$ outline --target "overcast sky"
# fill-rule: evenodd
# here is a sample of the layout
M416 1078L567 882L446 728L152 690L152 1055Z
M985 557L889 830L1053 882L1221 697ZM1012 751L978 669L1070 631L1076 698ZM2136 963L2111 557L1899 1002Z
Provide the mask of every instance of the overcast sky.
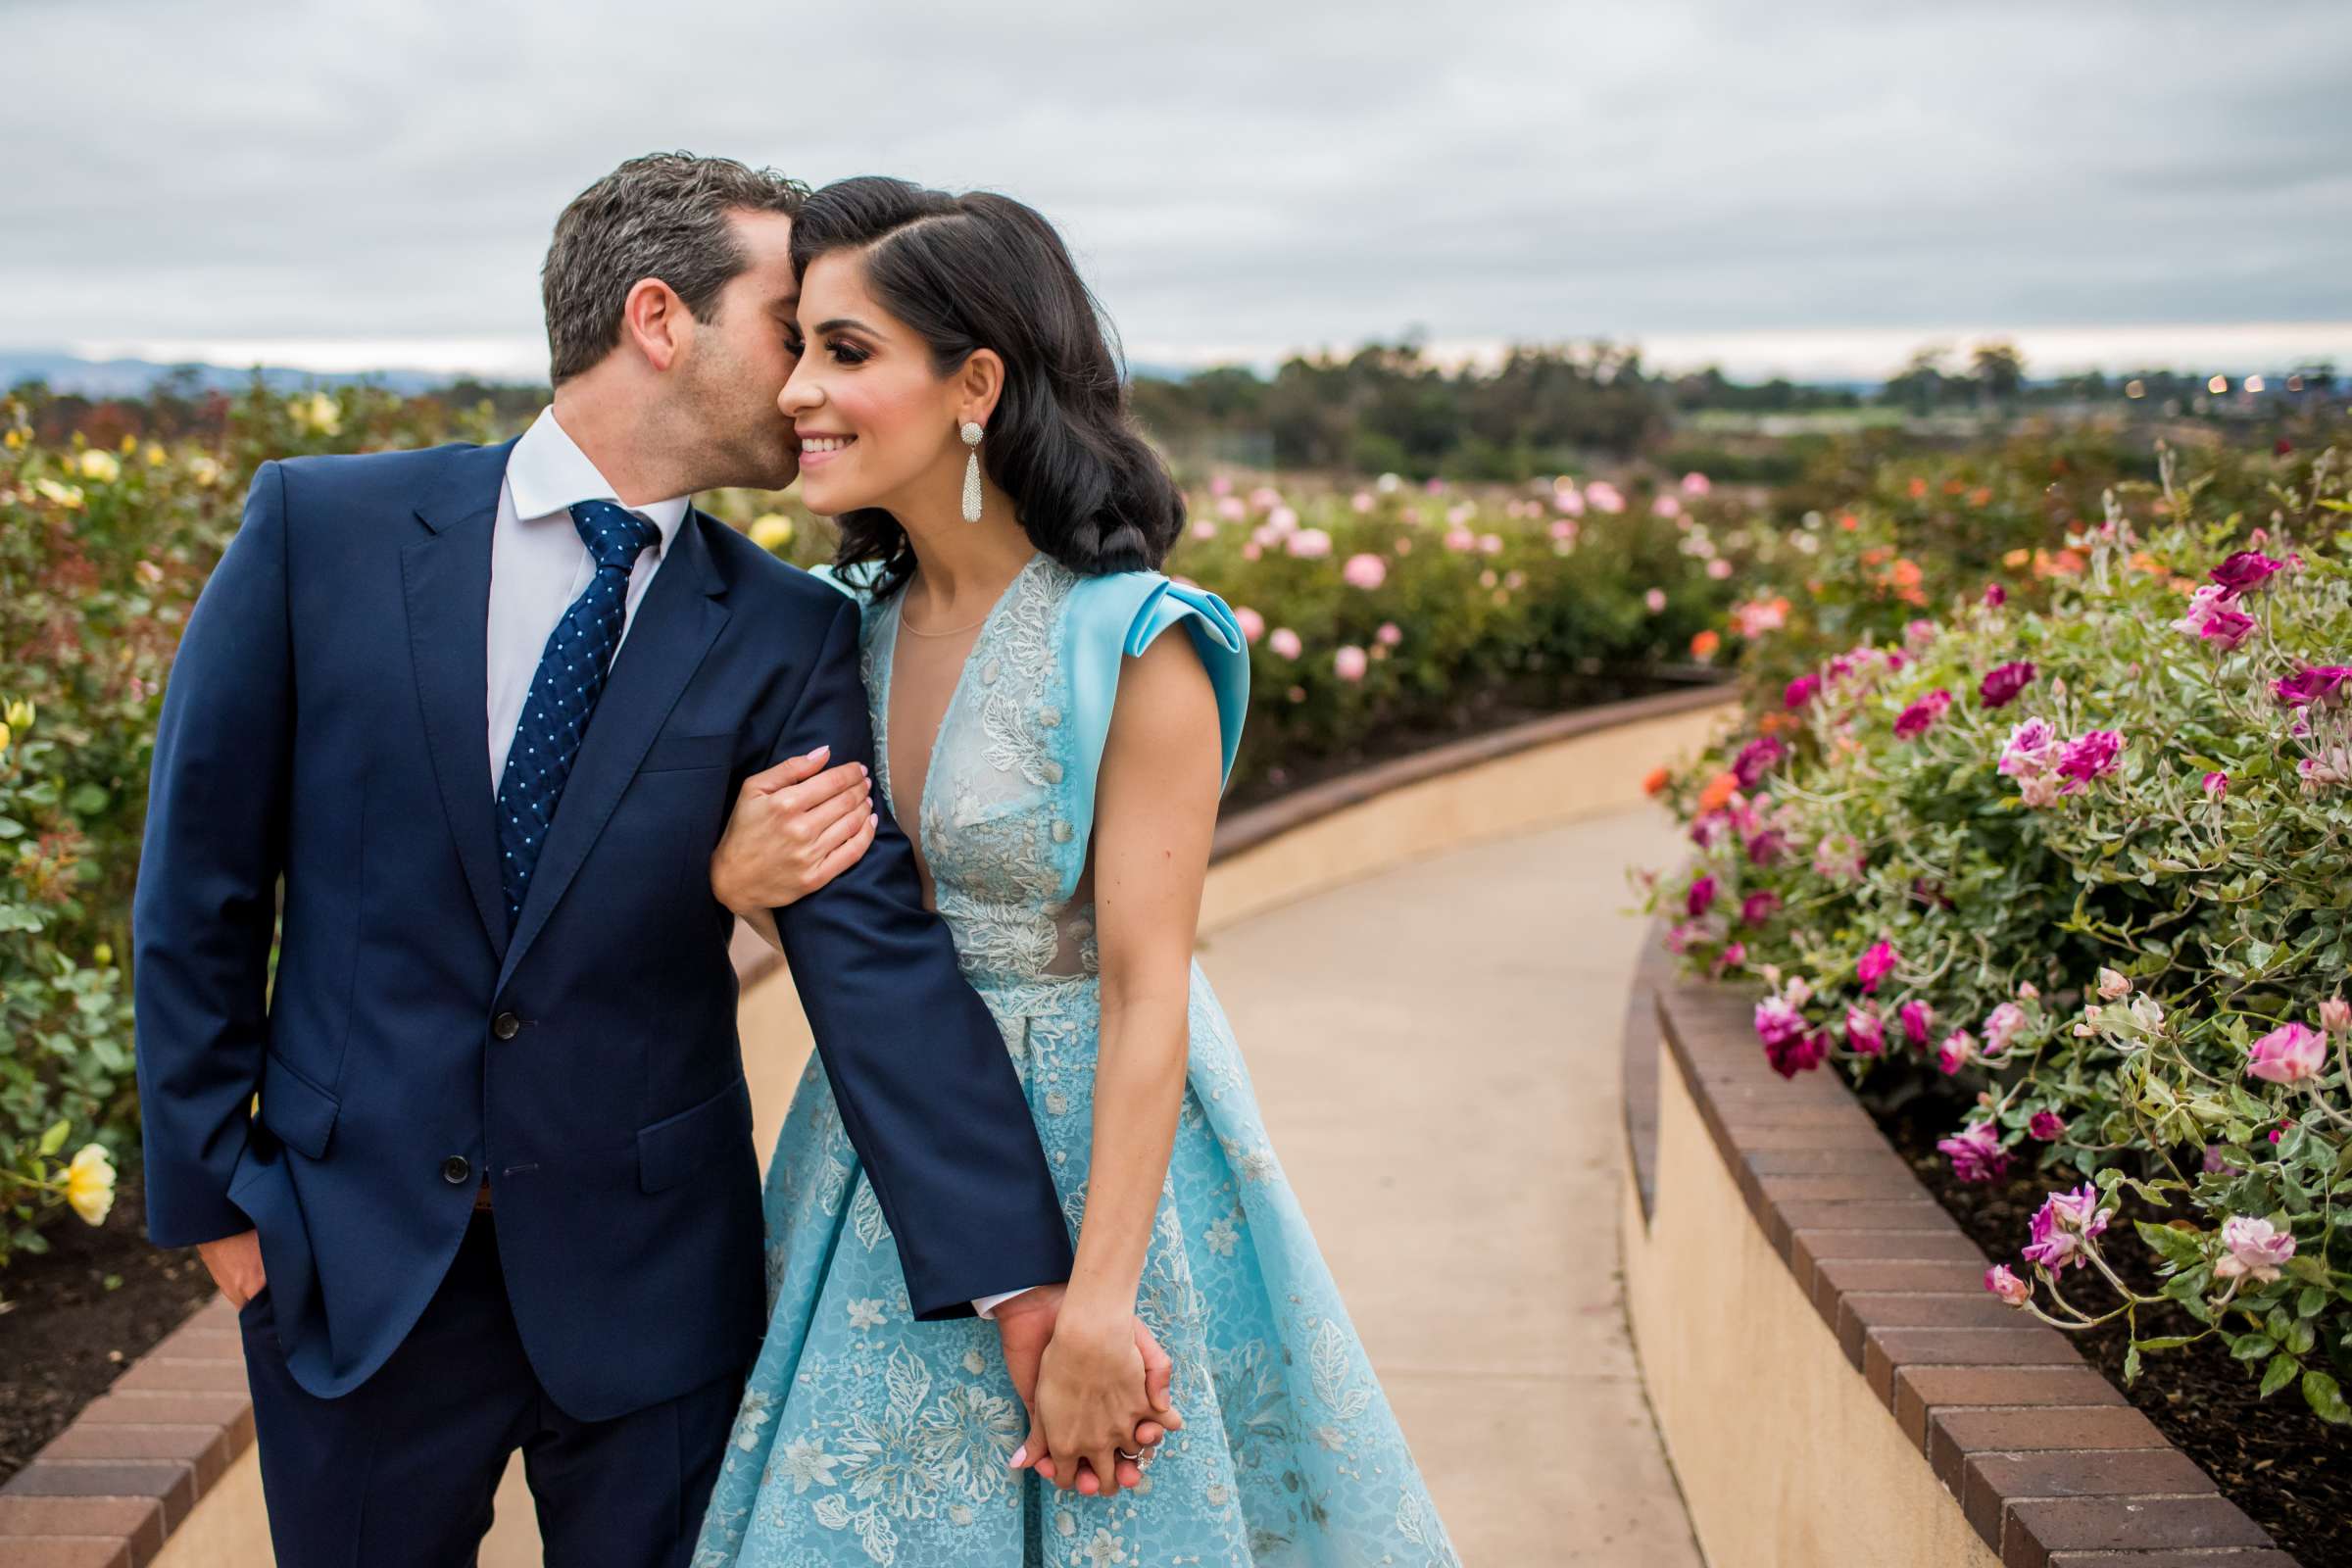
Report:
M1439 346L1611 335L1671 364L1720 358L1736 371L1882 372L1924 339L2014 333L2037 370L2089 361L2256 367L2310 353L2352 358L2352 7L2334 3L1839 3L1836 1L1299 5L1287 0L969 4L383 0L363 7L254 0L0 0L9 65L0 109L0 345L345 367L404 365L544 373L535 272L554 215L582 186L631 153L679 147L767 164L814 182L870 171L1018 195L1060 223L1137 361L1198 364L1419 332Z

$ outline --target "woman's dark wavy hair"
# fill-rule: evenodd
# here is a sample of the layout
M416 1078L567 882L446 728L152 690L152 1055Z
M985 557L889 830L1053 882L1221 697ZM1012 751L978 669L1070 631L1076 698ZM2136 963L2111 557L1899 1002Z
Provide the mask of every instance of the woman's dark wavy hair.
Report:
M886 176L859 176L816 190L795 217L790 253L798 275L824 254L862 249L868 292L928 344L938 374L952 374L978 349L993 349L1005 364L1004 383L979 453L988 475L1012 501L1017 520L1036 547L1074 571L1089 575L1160 566L1184 526L1183 494L1131 420L1110 329L1054 228L1033 208L988 191L954 195ZM914 556L903 526L886 511L868 508L840 515L839 567L867 562L877 594L895 592L912 572Z

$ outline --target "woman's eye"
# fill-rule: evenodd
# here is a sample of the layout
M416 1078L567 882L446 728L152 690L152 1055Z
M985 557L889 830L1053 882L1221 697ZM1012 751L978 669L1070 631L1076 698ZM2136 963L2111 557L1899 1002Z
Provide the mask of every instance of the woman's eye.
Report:
M805 341L796 334L788 334L785 340L785 346L789 355L797 359L804 354L806 346Z
M843 340L835 340L827 346L836 363L846 366L854 366L861 363L868 357L865 351L853 344Z

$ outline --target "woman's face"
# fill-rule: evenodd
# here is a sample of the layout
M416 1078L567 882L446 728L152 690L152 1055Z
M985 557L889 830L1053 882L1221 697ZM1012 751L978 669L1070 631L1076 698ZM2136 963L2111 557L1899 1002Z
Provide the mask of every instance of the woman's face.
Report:
M778 408L794 424L799 438L802 496L811 511L828 517L863 508L879 508L904 517L906 504L953 507L959 492L964 449L957 434L966 395L957 378L936 374L928 346L910 328L881 308L866 290L862 253L838 252L815 259L802 279L797 318L806 346L778 398Z

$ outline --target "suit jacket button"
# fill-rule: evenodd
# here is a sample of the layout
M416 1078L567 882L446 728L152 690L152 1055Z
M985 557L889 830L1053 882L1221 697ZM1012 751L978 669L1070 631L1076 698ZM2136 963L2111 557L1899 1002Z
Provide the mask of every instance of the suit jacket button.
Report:
M513 1011L504 1011L495 1016L492 1025L492 1032L499 1041L511 1041L518 1034L522 1023Z
M452 1155L445 1160L441 1169L445 1181L454 1186L466 1186L471 1173L469 1162L463 1155Z

